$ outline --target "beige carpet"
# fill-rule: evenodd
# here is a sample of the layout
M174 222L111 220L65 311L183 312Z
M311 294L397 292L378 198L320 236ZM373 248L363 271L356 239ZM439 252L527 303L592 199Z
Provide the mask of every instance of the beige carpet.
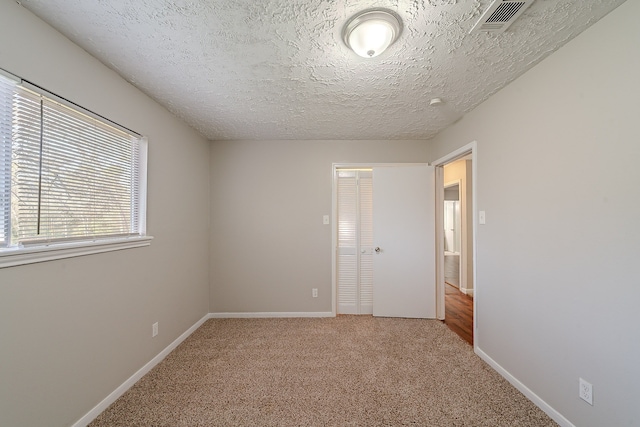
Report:
M90 426L440 426L553 426L557 425L473 353L472 348L439 321L429 320L373 318L369 316L340 316L326 319L217 319L208 321L96 419Z

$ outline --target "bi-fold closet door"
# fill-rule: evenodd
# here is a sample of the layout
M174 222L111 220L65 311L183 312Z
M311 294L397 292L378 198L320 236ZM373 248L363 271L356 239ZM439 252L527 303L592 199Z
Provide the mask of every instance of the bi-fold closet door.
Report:
M338 239L337 244L337 286L338 290L337 313L342 314L373 314L373 186L373 176L371 170L338 170L337 175L337 201Z

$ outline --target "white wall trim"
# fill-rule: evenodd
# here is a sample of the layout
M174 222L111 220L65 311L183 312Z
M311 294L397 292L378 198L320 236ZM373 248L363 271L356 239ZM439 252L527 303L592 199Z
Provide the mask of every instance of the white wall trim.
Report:
M209 313L210 318L307 318L312 317L316 318L319 317L335 317L335 314L331 312L221 312L217 313Z
M572 423L561 414L542 399L489 356L476 346L475 349L475 353L495 370L517 389L543 411L551 418L562 427L576 427Z
M469 152L474 151L477 147L477 141L473 141L461 147L438 159L430 163L431 165L436 166L442 166L453 161L465 156Z
M474 292L473 288L469 289L465 288L460 288L460 291L466 295L467 295L473 298L474 296Z
M71 426L74 427L85 427L121 396L139 380L161 361L189 336L203 324L207 320L211 318L211 314L207 314L177 338L150 361L142 367L111 393L80 419Z
M138 236L134 237L109 239L100 239L92 241L83 242L61 243L30 247L26 248L9 248L0 250L0 268L12 267L22 265L55 260L101 253L126 249L149 246L153 237L149 236Z

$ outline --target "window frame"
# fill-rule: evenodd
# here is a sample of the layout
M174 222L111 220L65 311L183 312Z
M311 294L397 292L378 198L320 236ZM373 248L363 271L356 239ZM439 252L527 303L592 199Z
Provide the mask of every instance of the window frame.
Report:
M34 84L1 69L0 75L14 81L30 90L39 92L43 96L64 104L73 109L100 121L119 128L139 139L138 200L138 234L124 237L114 236L99 237L57 242L45 242L38 244L0 247L0 268L10 267L61 259L141 247L149 246L153 237L146 234L147 207L147 177L148 143L147 138L131 130L44 89Z
M41 262L75 257L139 247L149 246L153 236L144 236L123 238L105 239L97 239L93 241L88 241L50 244L41 246L4 248L0 250L0 268L10 267Z

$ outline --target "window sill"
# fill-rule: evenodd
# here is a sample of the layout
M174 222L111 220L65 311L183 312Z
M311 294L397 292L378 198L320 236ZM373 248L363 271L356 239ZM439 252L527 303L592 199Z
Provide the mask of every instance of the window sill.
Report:
M16 266L60 259L120 250L139 247L149 246L153 237L149 236L138 237L100 240L85 242L51 244L51 245L26 248L13 248L0 250L0 268Z

